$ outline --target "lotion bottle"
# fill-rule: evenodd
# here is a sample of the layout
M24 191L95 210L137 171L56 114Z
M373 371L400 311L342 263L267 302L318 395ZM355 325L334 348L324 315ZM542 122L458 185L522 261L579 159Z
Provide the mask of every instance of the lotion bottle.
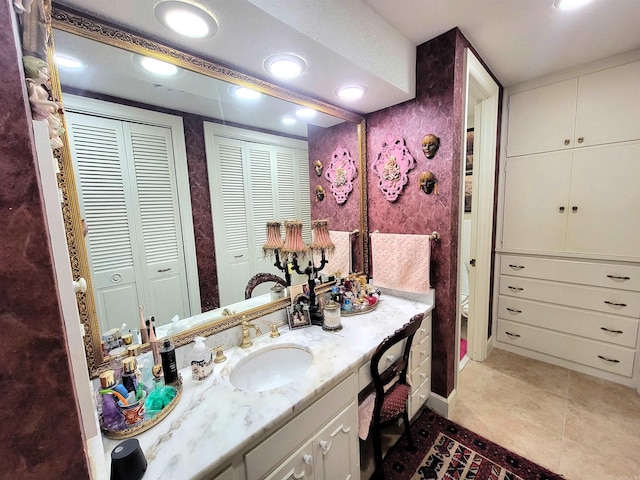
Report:
M205 338L198 336L194 340L195 344L190 353L189 359L192 371L192 378L199 381L203 380L210 376L213 371L213 356L211 350L207 348L204 342Z
M175 348L170 339L165 339L161 348L160 349L160 354L165 385L173 385L177 384L179 380L176 359Z

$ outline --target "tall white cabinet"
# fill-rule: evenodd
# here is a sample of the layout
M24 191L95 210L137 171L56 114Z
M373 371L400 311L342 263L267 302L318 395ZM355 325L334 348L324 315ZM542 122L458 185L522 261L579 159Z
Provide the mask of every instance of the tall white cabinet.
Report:
M501 222L497 245L496 296L494 312L497 316L495 346L632 386L638 386L640 363L638 325L640 318L640 136L640 61L636 55L613 64L595 66L591 71L565 72L531 87L518 85L507 92L506 141L501 166Z

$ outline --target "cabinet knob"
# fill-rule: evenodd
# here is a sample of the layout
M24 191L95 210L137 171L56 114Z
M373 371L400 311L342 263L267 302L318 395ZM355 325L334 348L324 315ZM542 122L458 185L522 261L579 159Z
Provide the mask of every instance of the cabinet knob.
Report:
M395 356L393 355L389 355L387 356L387 360L389 363L393 363L395 360Z
M565 207L564 206L560 206L559 208L559 212L562 213L565 211Z
M578 211L578 207L576 206L572 206L572 210L573 212L577 212Z
M580 136L582 137L578 137L578 143L580 143L580 144L584 142L584 137Z
M312 465L313 461L313 459L312 455L308 454L306 454L303 456L303 460L306 465Z
M319 445L323 453L325 453L325 454L330 450L331 446L330 442L329 442L325 440L321 440L319 443Z
M564 140L564 145L569 145L570 143L570 138L569 140L568 138Z

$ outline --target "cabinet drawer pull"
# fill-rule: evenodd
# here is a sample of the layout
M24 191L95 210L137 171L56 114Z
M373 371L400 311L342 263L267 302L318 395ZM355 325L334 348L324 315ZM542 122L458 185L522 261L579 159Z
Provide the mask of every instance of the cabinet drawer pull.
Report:
M621 330L615 330L609 329L605 327L600 327L603 331L611 333L621 334L625 333Z
M601 355L597 355L599 359L606 361L606 362L615 363L620 363L620 361L616 359L613 359L605 357Z
M234 255L234 258L242 258L243 256L243 254L239 254L241 255Z
M516 314L522 313L522 311L517 309L513 309L508 307L505 309L511 313Z
M163 273L171 270L171 268L163 268L165 269L160 269L156 271L159 273Z
M520 338L521 336L522 335L512 333L507 331L505 331L506 335L507 335L513 338Z
M513 291L519 292L524 290L524 288L511 286L508 286L509 289Z
M509 267L515 270L521 270L525 268L525 266L521 265L519 265L509 264Z
M607 275L608 278L615 280L624 280L622 281L630 280L630 277L626 276L619 276L611 275Z
M607 301L605 299L604 303L611 306L626 307L627 307L627 304L623 303L618 303Z
M310 465L313 463L313 459L312 455L308 454L306 454L303 456L303 460L306 465Z
M578 143L580 143L580 144L584 142L584 137L580 136L582 137L578 137Z

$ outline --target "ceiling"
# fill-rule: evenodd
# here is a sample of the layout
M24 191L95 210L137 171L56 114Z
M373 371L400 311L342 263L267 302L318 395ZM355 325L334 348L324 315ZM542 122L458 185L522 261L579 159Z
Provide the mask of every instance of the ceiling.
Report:
M553 0L301 0L192 0L208 9L218 21L220 31L211 38L197 40L181 37L161 25L154 16L153 7L161 0L53 0L58 3L150 36L165 43L220 62L273 83L279 83L263 69L263 60L272 53L292 52L308 60L308 70L300 77L281 85L360 113L368 113L411 99L415 94L415 47L457 26L505 87L568 68L640 48L640 0L596 0L579 10L561 11L552 7ZM367 86L367 93L361 100L349 102L338 99L333 92L341 85L359 83Z

